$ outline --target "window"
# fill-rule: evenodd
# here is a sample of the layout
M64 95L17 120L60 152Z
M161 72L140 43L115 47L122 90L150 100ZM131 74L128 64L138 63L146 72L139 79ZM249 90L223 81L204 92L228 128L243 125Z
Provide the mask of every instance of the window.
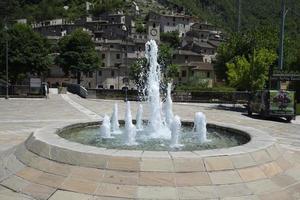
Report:
M115 75L115 71L113 70L111 70L111 77L114 77Z
M110 89L114 89L114 85L110 85Z
M185 55L185 60L188 60L188 55Z
M88 75L91 79L93 76L93 72L89 72Z
M176 59L176 55L173 55L173 59Z
M120 59L120 54L116 54L116 59Z
M91 88L91 82L89 82L88 85L89 88Z
M110 48L114 48L114 45L110 45Z
M176 19L174 16L173 19L174 23Z
M182 73L182 77L186 77L186 70L183 70Z
M154 23L152 25L154 29L156 26L156 24Z
M210 79L210 72L208 72L206 74L208 79L209 77Z
M168 21L167 23L168 27L170 24Z
M105 54L102 54L102 59L105 59Z
M103 67L105 67L105 63L103 61L102 66Z
M101 76L102 76L102 71L98 71L98 75Z
M103 89L103 85L98 85L99 90L100 89Z

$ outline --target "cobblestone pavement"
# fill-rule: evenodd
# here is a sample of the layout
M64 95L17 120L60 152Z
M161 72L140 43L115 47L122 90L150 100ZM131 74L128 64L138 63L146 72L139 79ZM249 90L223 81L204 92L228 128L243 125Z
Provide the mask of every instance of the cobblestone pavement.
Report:
M111 114L114 102L119 104L120 119L124 115L125 105L123 101L103 100L86 100L74 95L53 95L48 99L0 99L0 200L19 199L48 199L53 200L78 199L82 200L111 199L212 199L231 199L235 200L246 199L275 199L286 200L293 199L300 200L300 117L291 123L285 123L283 119L263 120L255 116L251 117L247 116L240 105L199 104L174 103L174 113L179 115L183 120L192 120L195 112L201 111L206 114L208 121L225 122L260 129L277 139L277 148L271 152L280 152L275 154L268 152L267 157L273 158L267 163L259 163L259 159L265 159L265 152L260 152L248 158L244 156L227 159L209 160L202 161L206 169L202 172L190 173L186 172L180 175L161 172L143 172L139 173L120 171L102 171L98 169L79 167L58 163L39 157L25 150L19 159L16 153L16 146L20 146L33 131L42 127L60 122L76 122L82 120L100 119L103 114ZM210 167L221 167L222 170L213 174L206 170ZM133 116L135 116L137 102L132 102ZM189 166L199 165L198 161L189 160ZM223 166L232 166L228 168L223 172ZM253 158L256 164L251 164ZM164 167L169 164L165 162Z

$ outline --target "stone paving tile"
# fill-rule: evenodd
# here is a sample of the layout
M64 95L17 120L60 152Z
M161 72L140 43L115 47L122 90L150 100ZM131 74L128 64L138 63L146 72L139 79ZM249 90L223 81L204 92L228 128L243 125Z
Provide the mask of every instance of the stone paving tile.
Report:
M71 166L69 165L55 162L44 159L42 161L41 159L39 165L42 166L44 166L44 168L40 168L47 172L63 176L68 176L70 174L71 170Z
M35 198L35 199L44 200L48 199L55 191L55 189L47 186L31 183L23 188L21 192L26 194Z
M65 177L52 174L47 173L43 173L37 177L34 181L34 182L39 184L44 185L55 188L59 188L66 178Z
M276 175L281 173L282 171L282 170L276 162L270 162L272 163L268 163L260 166L260 167L264 173L265 174L269 177L272 177Z
M207 172L194 172L190 173L175 173L175 179L176 185L177 187L186 186L204 186L211 185L211 182L210 177L209 177Z
M110 157L108 161L107 168L107 169L120 170L134 171L138 171L140 168L140 162L139 158L120 157L119 157Z
M242 181L242 180L239 175L236 171L231 170L229 171L224 171L214 172L210 172L208 173L212 182L212 184L226 184L241 183Z
M300 183L296 183L298 184L295 184L289 187L286 191L291 195L293 200L299 200L300 198Z
M172 160L168 159L158 159L144 158L146 159L142 159L141 164L141 171L152 171L169 172L173 172L174 170L173 164Z
M95 193L96 195L116 197L128 198L132 199L137 197L137 194L138 186L121 185L104 183L102 184L100 184Z
M285 174L293 177L298 181L300 181L300 165L296 165L298 166L295 166L285 171Z
M0 186L0 199L3 200L34 200L33 198L27 195L19 193L13 191L8 189Z
M244 182L246 182L262 179L267 178L263 171L258 167L252 167L248 168L240 169L238 171L240 175Z
M88 200L92 199L93 196L85 194L82 194L73 192L58 190L48 199L51 200Z
M37 170L29 167L27 167L17 173L16 175L23 178L24 179L28 180L29 181L35 181L37 178L38 177L42 174L42 171Z
M236 197L231 197L221 198L221 200L260 200L258 196L254 195L250 195L246 196Z
M138 183L138 173L136 172L128 172L116 171L106 170L104 176L103 182L108 183L120 184L133 185L137 185Z
M264 180L259 180L251 182L244 183L247 185L247 186L253 193L258 195L259 194L267 193L280 190L280 187L271 181L272 180L266 179L262 179Z
M205 168L206 166L207 171L212 171L225 170L234 169L233 164L228 156L219 156L217 157L212 157L204 158Z
M279 150L277 149L275 145L273 145L267 149L267 151L273 160L277 160L279 158L281 154Z
M214 188L211 186L199 186L195 187L177 187L178 195L179 195L179 199L188 200L200 200L216 198L215 191L214 193Z
M251 154L253 158L258 164L262 164L268 162L272 160L271 158L265 150L259 150L261 151L257 151L252 153Z
M90 181L84 181L80 179L74 178L70 178L70 177L66 179L61 186L61 189L68 190L80 193L92 194L96 191L98 184L98 183Z
M291 194L290 194L286 191L275 191L273 192L259 195L260 200L292 200L293 198Z
M170 154L166 151L144 151L142 155L142 159L150 158L154 159L155 158L167 159L171 159L171 158Z
M145 186L139 186L138 189L137 198L140 199L167 199L169 200L178 199L177 191L176 188L172 187L163 187Z
M250 167L256 165L256 163L253 158L252 158L250 154L246 153L248 154L244 154L238 155L230 156L230 158L235 168L241 168Z
M215 190L219 198L234 197L244 196L251 195L252 193L248 187L243 183L239 184L237 184L223 185L215 186Z
M19 192L25 187L31 183L19 177L15 176L10 176L10 177L1 182L1 186L2 185L15 191Z
M187 172L202 171L206 171L203 160L198 158L191 158L193 159L185 158L175 158L177 159L173 159L174 169L175 172Z
M104 170L103 170L92 168L78 167L76 166L72 167L71 172L69 176L72 177L81 179L85 180L96 181L94 182L99 182L103 181L104 174Z
M173 173L155 172L140 172L139 177L139 185L146 186L175 186L175 180L174 175Z
M292 164L288 161L282 157L279 157L276 161L276 162L280 168L284 171L292 167Z
M272 183L273 182L279 186L280 187L286 187L293 184L297 182L293 177L286 175L278 175L271 178Z

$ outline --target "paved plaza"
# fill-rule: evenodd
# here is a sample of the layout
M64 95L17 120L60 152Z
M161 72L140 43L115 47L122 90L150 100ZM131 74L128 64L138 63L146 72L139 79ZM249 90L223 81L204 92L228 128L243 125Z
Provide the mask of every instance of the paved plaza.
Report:
M125 105L123 101L83 99L70 93L64 95L52 95L47 99L0 99L0 199L6 200L13 199L38 199L61 200L69 199L80 200L121 199L208 199L212 200L221 199L244 200L242 199L261 200L275 199L282 200L300 200L300 118L289 123L279 119L267 120L247 116L241 105L198 104L194 103L174 103L174 113L180 115L182 120L193 120L195 112L201 111L206 114L208 122L224 123L253 128L267 133L276 140L274 144L266 149L239 155L208 157L196 153L176 154L165 152L128 152L129 156L137 157L129 159L123 151L116 150L111 154L118 155L118 159L110 160L104 168L97 168L68 164L49 159L45 156L39 156L39 152L29 151L23 143L33 132L44 127L61 123L75 123L88 120L92 121L99 120L105 114L111 114L114 103L119 103L120 118L124 117ZM137 102L132 102L132 112L135 117Z

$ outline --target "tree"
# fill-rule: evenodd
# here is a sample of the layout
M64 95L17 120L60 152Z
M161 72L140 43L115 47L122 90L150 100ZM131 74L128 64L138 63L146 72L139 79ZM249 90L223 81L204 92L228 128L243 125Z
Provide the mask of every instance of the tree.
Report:
M217 51L216 61L214 63L214 67L217 77L222 80L227 80L227 68L226 64L233 61L238 56L242 57L243 56L249 59L248 56L251 55L254 49L258 49L265 48L270 50L276 52L278 45L278 34L276 30L274 31L271 27L267 26L268 27L262 27L252 30L246 31L239 33L235 33L231 34L231 35L227 41L220 45ZM288 51L288 49L285 50Z
M251 91L263 89L267 79L268 79L269 67L275 62L277 57L275 53L269 50L265 49L258 50L254 50L252 54L248 56L248 58L244 56L240 56L236 57L234 61L226 64L228 69L227 73L230 86L236 87L239 90L249 90Z
M146 58L140 58L130 66L129 75L130 79L134 81L138 90L141 91L144 87L146 83L146 81L147 71L149 70L149 66Z
M103 13L112 11L118 9L123 8L125 2L122 0L94 0L93 3L94 5L92 10L92 14L97 15L99 15Z
M77 74L77 83L80 84L80 78L81 72L87 73L92 72L100 68L100 59L95 49L95 46L90 35L86 32L80 29L78 29L69 35L65 36L61 38L58 44L59 48L59 55L56 59L56 63L61 67L67 75L70 71Z
M179 33L178 31L170 31L172 32L168 32L162 33L160 34L160 38L163 43L165 43L174 48L176 48L180 46L180 42Z
M14 85L17 81L21 81L26 77L28 73L40 75L47 71L51 63L49 52L49 45L46 39L39 34L33 31L29 26L22 24L15 24L6 33L3 29L1 35L8 37L9 43L9 64L9 78ZM5 55L6 51L5 44L5 40L1 40L0 57L1 55L0 66L0 72L3 74L5 71ZM5 38L4 36L0 38Z

